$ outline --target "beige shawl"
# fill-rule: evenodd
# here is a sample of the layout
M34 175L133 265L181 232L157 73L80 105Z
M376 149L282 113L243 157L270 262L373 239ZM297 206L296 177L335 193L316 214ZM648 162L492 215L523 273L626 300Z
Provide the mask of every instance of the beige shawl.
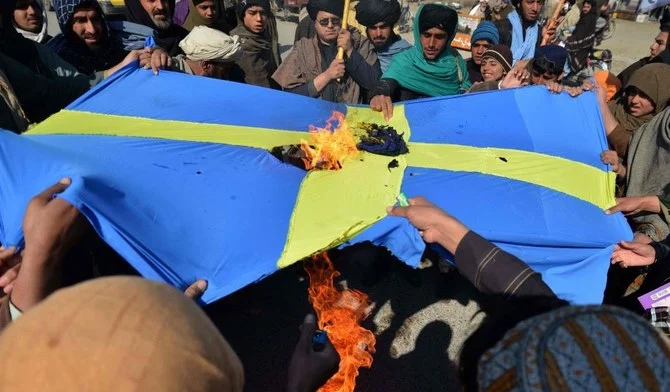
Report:
M322 72L321 56L318 43L318 36L311 38L303 38L296 42L291 52L272 77L284 90L293 89L315 79ZM336 89L337 103L355 104L361 103L361 88L350 76L345 76ZM356 30L350 28L354 50L358 51L368 64L372 65L377 62L377 56L373 44Z

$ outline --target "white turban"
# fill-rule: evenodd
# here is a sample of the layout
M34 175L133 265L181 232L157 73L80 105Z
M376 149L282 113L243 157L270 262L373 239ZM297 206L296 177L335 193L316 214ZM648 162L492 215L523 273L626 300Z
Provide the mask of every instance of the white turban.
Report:
M179 47L183 50L187 58L196 61L233 62L240 58L242 54L242 49L238 36L230 36L218 30L203 26L197 26L179 43Z

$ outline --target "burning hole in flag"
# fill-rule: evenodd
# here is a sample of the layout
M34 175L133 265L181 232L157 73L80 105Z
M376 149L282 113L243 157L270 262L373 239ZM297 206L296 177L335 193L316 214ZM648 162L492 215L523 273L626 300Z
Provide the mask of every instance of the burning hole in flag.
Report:
M300 145L290 145L274 147L271 152L277 159L306 170L338 170L342 168L343 161L348 158L354 158L358 156L359 151L366 151L375 154L390 156L396 156L408 153L409 150L402 134L398 133L393 127L369 123L361 123L356 126L359 136L346 124L344 113L334 111L324 127L318 127L310 126L309 132L310 136L309 141L302 139Z

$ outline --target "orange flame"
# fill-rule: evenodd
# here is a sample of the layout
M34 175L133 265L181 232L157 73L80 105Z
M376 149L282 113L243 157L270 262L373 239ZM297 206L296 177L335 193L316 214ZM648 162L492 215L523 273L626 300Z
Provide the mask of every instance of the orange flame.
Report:
M310 278L309 298L316 312L319 322L319 328L326 331L333 345L341 358L339 370L319 391L324 392L350 392L354 390L359 367L365 367L370 368L373 361L372 355L375 351L375 337L372 332L363 328L359 325L369 314L368 309L370 305L367 295L359 291L350 289L341 291L334 287L334 278L340 276L325 252L314 257L306 263L305 268Z
M310 142L301 139L301 148L306 157L302 158L305 165L306 170L314 169L323 170L337 170L341 169L343 160L348 157L355 157L358 152L356 145L356 141L353 134L348 128L344 120L344 114L340 112L334 111L332 115L327 121L325 127L321 128L310 126Z

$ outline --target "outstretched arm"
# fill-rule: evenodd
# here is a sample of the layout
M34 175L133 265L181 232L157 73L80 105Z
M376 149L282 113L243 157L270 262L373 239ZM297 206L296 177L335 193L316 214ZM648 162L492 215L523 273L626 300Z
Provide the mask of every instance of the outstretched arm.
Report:
M481 293L503 295L507 297L533 296L556 298L554 293L543 281L540 274L536 272L521 260L502 250L472 231L452 216L421 197L409 199L410 207L389 207L389 215L407 218L419 231L426 242L439 244L455 256L455 264L460 273L474 285Z

